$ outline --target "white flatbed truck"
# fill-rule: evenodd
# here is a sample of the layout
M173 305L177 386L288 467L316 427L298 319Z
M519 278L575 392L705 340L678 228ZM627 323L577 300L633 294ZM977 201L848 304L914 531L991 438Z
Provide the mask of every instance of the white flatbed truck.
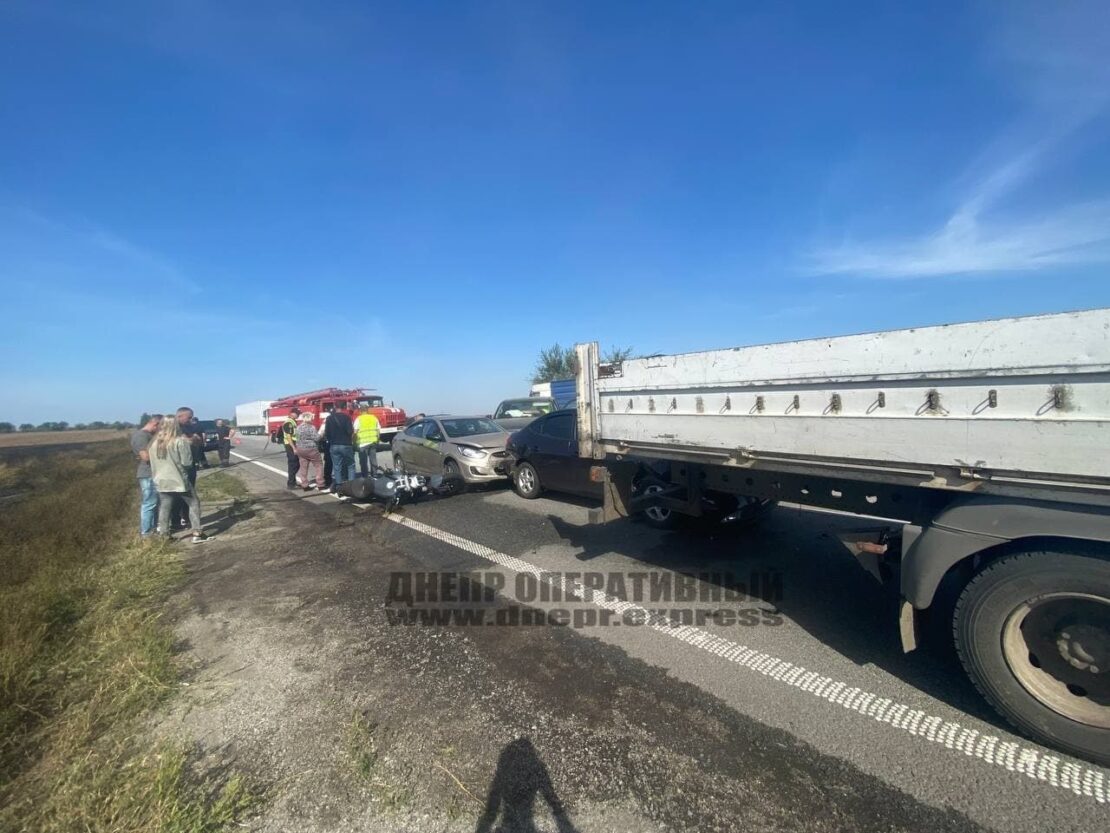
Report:
M1110 764L1110 308L901 330L600 363L597 343L579 344L578 411L579 454L596 461L590 476L604 484L605 503L591 517L597 523L642 512L656 522L754 512L778 499L892 520L896 522L844 541L878 578L897 581L902 599L899 625L904 650L916 648L921 615L929 609L950 619L957 651L968 675L991 705L1018 729L1037 740L1103 764Z

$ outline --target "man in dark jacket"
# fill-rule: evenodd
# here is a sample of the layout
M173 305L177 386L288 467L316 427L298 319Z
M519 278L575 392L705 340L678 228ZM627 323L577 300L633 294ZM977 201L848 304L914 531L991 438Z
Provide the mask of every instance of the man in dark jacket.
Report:
M184 406L177 409L175 415L181 434L189 440L193 451L193 465L188 467L185 472L187 481L191 491L195 491L199 461L204 455L203 449L204 435L199 429L198 421L190 407ZM175 498L171 514L173 529L184 529L189 527L188 509L184 500ZM171 530L162 530L163 534L170 534Z
M332 464L332 480L330 491L335 492L338 485L352 478L355 464L355 459L353 443L354 427L352 420L344 411L332 410L323 423L321 431L327 443Z

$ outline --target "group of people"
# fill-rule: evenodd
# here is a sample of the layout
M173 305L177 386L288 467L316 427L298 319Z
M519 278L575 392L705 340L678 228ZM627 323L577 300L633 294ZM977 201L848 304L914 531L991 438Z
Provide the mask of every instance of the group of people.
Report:
M374 466L374 458L380 438L380 425L376 416L365 406L354 420L341 410L329 409L319 429L315 427L312 415L294 407L281 426L281 438L287 457L287 488L316 489L336 493L341 484L353 478L356 454L359 462L359 470L362 477L367 477Z
M210 539L202 529L201 508L196 486L198 468L209 468L204 449L204 435L191 408L181 407L172 415L154 414L131 435L131 446L137 458L137 477L140 489L140 535L144 538L155 536L170 537L177 529L188 529L191 541L198 544ZM287 487L325 490L335 493L340 485L354 477L356 454L361 476L366 478L375 465L374 458L380 438L380 424L368 406L354 420L344 411L329 410L320 428L316 429L311 415L294 408L281 427L281 438L287 455L288 473ZM230 464L230 448L234 431L224 420L216 420L216 429L220 464L223 468Z
M131 437L131 446L137 458L137 477L141 493L140 516L140 534L144 539L157 535L168 539L176 529L188 529L192 543L200 543L209 540L202 527L200 502L196 489L197 468L207 467L204 449L204 435L191 408L181 406L174 415L153 414ZM218 445L221 466L229 466L232 429L220 419L217 423Z

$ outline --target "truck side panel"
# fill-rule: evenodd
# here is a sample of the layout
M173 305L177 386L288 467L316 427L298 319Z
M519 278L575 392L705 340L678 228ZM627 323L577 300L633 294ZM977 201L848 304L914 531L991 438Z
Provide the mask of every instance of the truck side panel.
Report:
M581 453L600 459L613 454L667 457L669 452L705 454L705 463L742 466L754 459L837 461L898 469L951 469L970 480L993 476L1033 479L1093 481L1110 488L1103 451L1110 443L1110 309L890 332L631 360L615 366L598 365L595 346L580 345L580 362L587 362L578 382Z

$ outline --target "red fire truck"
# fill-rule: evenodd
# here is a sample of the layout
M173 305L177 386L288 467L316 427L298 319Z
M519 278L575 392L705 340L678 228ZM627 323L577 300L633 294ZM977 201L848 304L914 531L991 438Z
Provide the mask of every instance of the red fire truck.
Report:
M367 389L327 388L283 397L272 402L265 412L269 435L273 442L281 442L279 435L281 425L294 407L299 408L302 414L311 413L315 427L320 428L329 406L335 410L345 412L354 419L365 404L379 420L382 442L389 442L396 433L405 427L406 415L403 409L385 405L382 397Z

